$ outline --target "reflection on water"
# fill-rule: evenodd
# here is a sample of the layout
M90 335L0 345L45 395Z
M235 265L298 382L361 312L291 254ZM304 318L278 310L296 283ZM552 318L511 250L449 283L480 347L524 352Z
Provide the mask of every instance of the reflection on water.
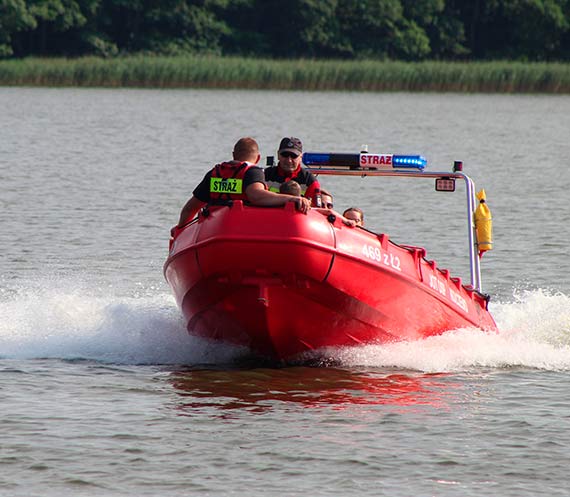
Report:
M412 374L360 371L331 368L293 367L279 369L209 370L177 371L171 374L169 381L181 398L176 407L189 416L195 411L211 408L222 411L241 409L261 413L274 409L277 403L289 403L307 408L329 408L340 410L356 405L393 405L407 410L423 406L438 409L447 409L453 397L462 386L458 383L450 382L447 374Z

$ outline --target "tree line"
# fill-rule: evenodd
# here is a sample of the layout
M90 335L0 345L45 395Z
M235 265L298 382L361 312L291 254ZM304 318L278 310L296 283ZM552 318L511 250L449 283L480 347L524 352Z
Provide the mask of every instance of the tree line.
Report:
M139 53L169 55L192 54L232 55L249 57L363 59L417 61L428 60L485 60L566 61L570 59L570 0L166 0L0 0L0 57L56 56L75 57L89 55L109 57Z

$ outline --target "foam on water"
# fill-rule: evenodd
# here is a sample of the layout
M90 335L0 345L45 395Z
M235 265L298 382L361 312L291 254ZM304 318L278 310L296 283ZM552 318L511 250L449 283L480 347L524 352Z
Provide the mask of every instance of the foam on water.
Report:
M242 355L244 351L224 345L214 345L187 334L182 317L171 295L157 289L138 290L126 297L110 288L95 288L84 282L50 279L43 284L0 290L0 358L9 359L57 358L64 359L83 359L122 364L225 364ZM333 357L348 366L392 367L430 372L458 371L476 367L500 368L521 367L551 370L570 370L570 297L561 293L555 294L540 290L513 293L513 301L493 305L491 309L500 330L499 334L491 334L475 329L461 329L421 341L354 348L332 351Z
M414 369L429 372L457 371L475 367L502 368L507 367L520 367L550 370L570 370L570 297L560 293L554 294L541 290L519 292L515 289L512 302L495 304L491 309L499 329L499 334L487 333L476 328L460 329L421 341L396 343L382 346L370 346L359 349L349 349L341 352L340 357L343 363L353 365L386 366Z
M41 287L18 288L0 301L0 358L21 359L45 358L84 359L123 364L181 364L226 363L243 351L227 346L214 346L197 337L190 337L186 331L182 317L172 297L168 294L149 291L135 291L132 296L114 295L112 289L94 289L78 281L50 281L48 285Z

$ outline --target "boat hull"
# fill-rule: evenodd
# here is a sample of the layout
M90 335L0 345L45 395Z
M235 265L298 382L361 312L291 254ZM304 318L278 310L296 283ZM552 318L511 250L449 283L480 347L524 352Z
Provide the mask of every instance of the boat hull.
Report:
M340 221L315 210L306 215L295 212L293 202L276 209L245 206L237 201L232 207L216 207L183 230L173 242L165 266L165 276L186 319L189 333L246 347L254 353L271 359L288 360L323 348L377 344L403 340L416 340L463 327L474 327L496 330L496 325L488 311L486 297L462 285L459 278L450 278L448 271L438 269L434 262L426 260L424 248L397 246L384 235L377 235L362 229L344 226Z

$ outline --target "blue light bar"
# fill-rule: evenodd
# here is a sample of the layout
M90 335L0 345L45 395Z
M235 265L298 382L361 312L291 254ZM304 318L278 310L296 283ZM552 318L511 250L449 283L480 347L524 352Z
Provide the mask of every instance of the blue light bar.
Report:
M423 156L417 155L403 155L383 154L363 153L359 154L337 153L303 153L303 163L310 167L348 167L351 169L403 169L401 168L424 169L427 165L427 161Z
M393 168L407 168L424 169L427 165L427 160L423 156L417 155L393 155Z
M358 167L360 163L359 158L359 154L335 153L303 153L303 164L310 166L339 166Z

